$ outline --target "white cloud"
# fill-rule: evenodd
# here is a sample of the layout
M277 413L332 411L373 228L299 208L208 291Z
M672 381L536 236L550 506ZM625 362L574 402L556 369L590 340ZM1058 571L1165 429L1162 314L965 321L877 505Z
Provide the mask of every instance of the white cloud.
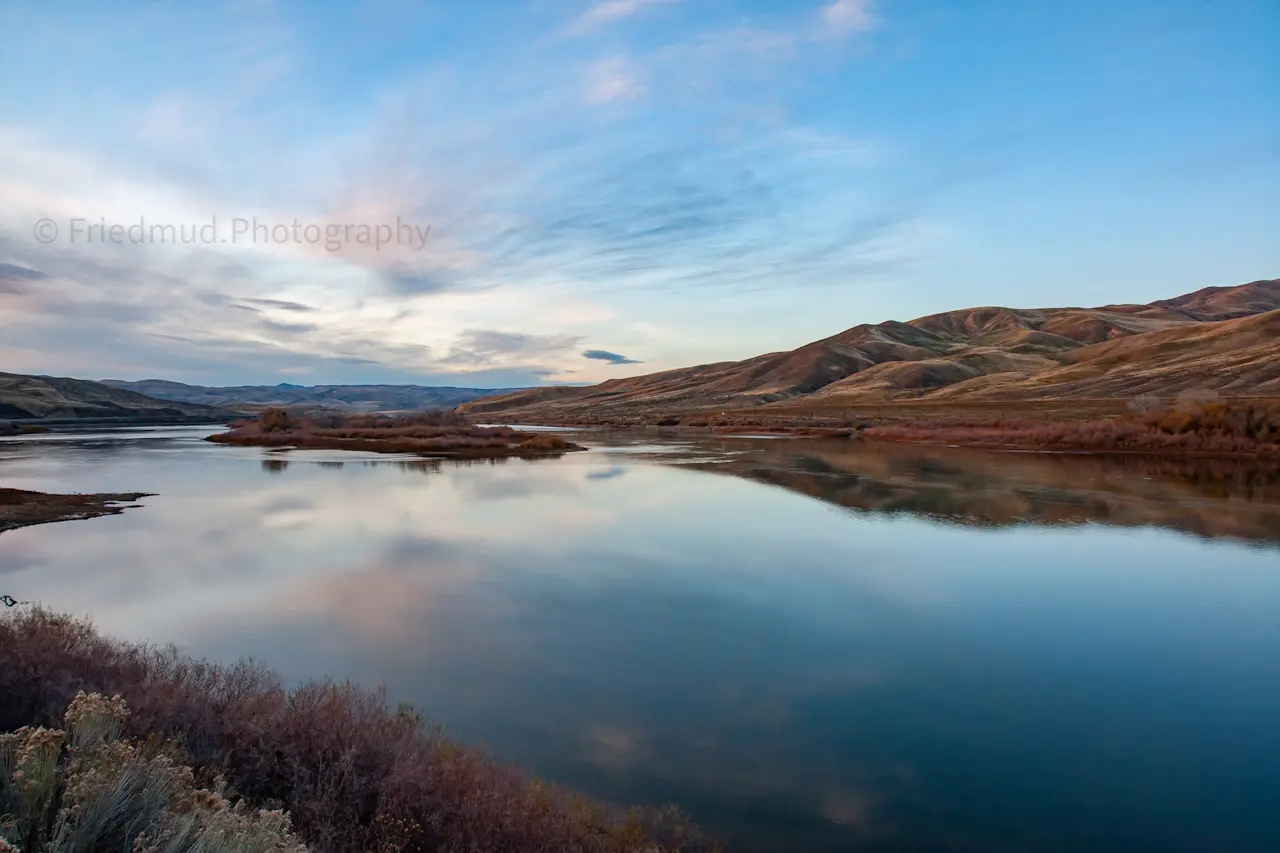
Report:
M566 34L576 36L585 35L601 27L632 16L649 7L667 4L679 0L601 0L590 7L566 29Z
M831 32L842 35L851 33L868 31L877 27L878 19L872 12L873 0L836 0L822 9L822 18Z
M585 97L588 103L598 105L635 98L643 94L647 88L645 81L639 69L625 58L619 56L602 60L591 65L587 68Z
M671 34L675 40L601 53L581 44L540 47L518 68L466 70L431 64L377 84L356 112L326 125L330 104L310 100L307 46L270 5L250 8L234 19L159 19L147 36L199 59L197 74L156 77L157 86L123 92L98 115L8 115L0 126L0 171L8 180L0 207L0 261L36 268L50 279L0 297L9 365L84 374L86 364L125 376L166 372L203 382L245 371L301 372L333 379L365 372L406 376L524 368L575 380L608 378L616 370L581 357L582 347L643 355L649 369L723 357L723 347L696 344L670 330L660 294L677 287L780 287L849 269L861 252L880 262L884 242L858 242L856 221L828 248L841 219L824 214L819 227L804 224L815 203L800 183L756 163L840 179L876 160L880 151L828 128L795 128L786 110L796 76L849 46L830 33L868 25L868 3L791 8L777 18L734 17L731 26ZM318 226L405 223L430 230L429 239L374 247L346 238L337 250L311 242L174 246L40 245L31 238L34 222L47 215L67 229L76 216L122 225L245 220ZM585 30L628 19L665 0L611 0L594 4L575 24ZM664 121L674 101L701 121L695 129ZM287 301L312 307L305 315L278 307ZM120 42L121 56L145 53ZM783 227L788 240L765 239Z

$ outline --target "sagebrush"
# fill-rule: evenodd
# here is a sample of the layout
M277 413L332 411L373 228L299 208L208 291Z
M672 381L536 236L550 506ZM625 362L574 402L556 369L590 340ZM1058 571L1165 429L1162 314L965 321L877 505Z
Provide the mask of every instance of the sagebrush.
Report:
M198 786L192 768L181 764L159 743L134 744L120 739L129 710L122 697L80 693L72 700L64 715L64 728L26 727L0 736L0 852L85 853L116 850L149 853L307 853L293 833L288 814L280 810L252 809L244 801L230 802L218 783L211 787Z
M102 637L90 623L35 607L0 615L0 732L22 726L60 728L64 710L80 691L124 698L131 712L119 723L121 737L164 746L164 753L211 786L215 777L226 785L219 795L244 801L248 808L289 813L291 830L312 850L351 853L406 851L437 853L687 853L713 849L674 809L626 810L594 804L571 791L540 782L480 752L457 746L407 706L391 707L384 692L364 690L349 683L314 682L288 690L276 673L250 661L222 666L184 656L178 650L126 643Z

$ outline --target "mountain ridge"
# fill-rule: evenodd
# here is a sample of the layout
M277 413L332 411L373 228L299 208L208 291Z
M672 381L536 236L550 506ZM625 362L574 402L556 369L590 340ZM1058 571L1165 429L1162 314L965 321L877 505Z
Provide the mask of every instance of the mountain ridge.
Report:
M903 400L937 401L1112 397L1208 388L1234 394L1280 395L1280 278L1227 287L1211 287L1147 304L1028 309L987 306L931 314L911 320L859 325L791 350L734 361L686 367L566 390L532 389L461 405L460 410L476 415L573 417L672 413L751 408L800 400L856 405Z
M313 407L353 411L412 411L428 409L449 409L480 397L510 393L524 389L483 389L436 386L378 384L305 386L286 383L271 385L203 386L158 379L132 381L105 379L100 382L108 387L136 392L160 399L213 406L223 408L251 410L274 406L285 407Z
M229 413L216 407L158 399L131 390L114 388L95 381L62 377L6 373L0 372L0 419L11 420L75 418L183 419L204 418L215 420L225 416Z

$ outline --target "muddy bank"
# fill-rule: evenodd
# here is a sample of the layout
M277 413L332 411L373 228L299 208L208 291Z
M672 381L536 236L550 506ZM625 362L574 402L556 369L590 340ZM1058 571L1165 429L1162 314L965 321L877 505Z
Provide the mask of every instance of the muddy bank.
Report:
M51 494L8 488L0 488L0 532L33 525L62 521L79 520L123 513L124 509L134 506L137 500L151 495L147 493L67 494Z

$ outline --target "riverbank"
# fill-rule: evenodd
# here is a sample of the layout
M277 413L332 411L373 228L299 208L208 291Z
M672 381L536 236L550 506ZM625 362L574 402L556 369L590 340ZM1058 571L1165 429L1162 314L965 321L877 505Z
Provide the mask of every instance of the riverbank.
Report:
M826 421L816 422L788 420L763 420L741 419L718 421L706 421L698 419L669 419L623 418L591 419L580 419L520 421L520 425L535 428L598 430L607 429L635 432L653 432L698 435L767 435L773 437L818 438L854 438L870 424L847 424Z
M504 426L481 427L449 412L394 416L359 416L337 415L305 417L296 416L279 409L269 409L258 420L239 422L226 432L210 436L205 440L221 444L275 448L350 450L463 459L552 457L587 449L555 435L520 431Z
M756 413L693 414L679 417L578 419L573 422L549 419L547 426L667 431L678 434L763 435L784 437L857 438L872 441L978 448L987 450L1174 455L1251 458L1280 456L1280 403L1272 398L1197 402L1131 401L1121 413L1116 402L1073 408L1053 404L992 406L986 408L930 406L845 413L841 416L817 412L764 411Z
M0 487L0 532L35 525L63 521L80 520L122 513L125 509L136 507L136 500L152 495L148 493L63 494L52 494Z
M508 853L528 851L576 851L580 853L709 853L713 848L673 809L629 810L593 803L568 790L533 779L481 752L452 743L408 706L393 707L383 691L364 691L348 683L314 682L290 688L280 676L252 662L221 665L186 657L174 649L130 644L100 635L89 623L43 609L21 608L0 616L0 644L8 664L0 669L0 732L27 726L60 727L64 711L79 691L119 697L130 711L120 724L120 735L135 740L169 741L203 784L218 775L250 808L285 809L298 836L313 849L334 853L415 850L481 850Z
M872 440L971 447L981 449L1245 457L1272 457L1280 455L1280 406L1262 402L1233 400L1167 406L1152 404L1150 410L1112 417L1074 421L1041 421L1014 419L945 420L888 424L867 429L863 436Z

